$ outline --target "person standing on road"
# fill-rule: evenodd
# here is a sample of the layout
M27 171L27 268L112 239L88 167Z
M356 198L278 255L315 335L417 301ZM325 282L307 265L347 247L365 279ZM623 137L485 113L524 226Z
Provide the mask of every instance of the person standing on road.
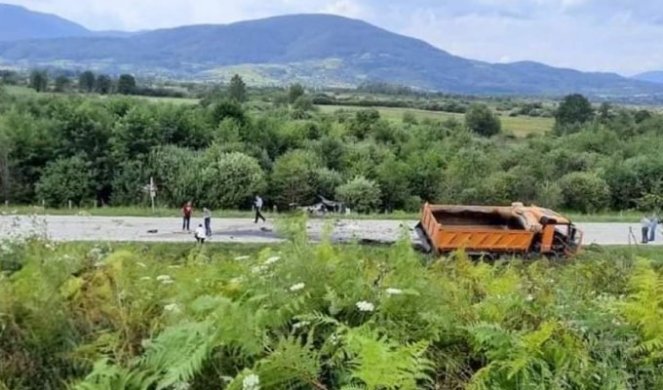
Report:
M255 223L257 224L259 219L262 219L263 222L266 222L266 220L262 214L261 215L261 210L263 206L263 201L261 197L257 195L256 195L254 200L254 204L253 204L255 211Z
M183 221L182 230L190 231L190 222L193 211L192 203L193 202L189 201L182 207L182 211Z
M654 212L650 218L649 235L649 242L653 242L655 241L656 231L659 221L657 216Z
M199 225L195 232L195 237L198 243L200 244L204 244L206 237L206 233L205 229L202 224L199 224Z
M643 216L640 222L641 222L642 240L642 244L647 244L649 237L649 232L650 222L649 218L646 217L648 216Z
M203 210L205 233L206 237L210 237L212 236L211 225L211 219L212 215L211 210L209 210L206 206Z

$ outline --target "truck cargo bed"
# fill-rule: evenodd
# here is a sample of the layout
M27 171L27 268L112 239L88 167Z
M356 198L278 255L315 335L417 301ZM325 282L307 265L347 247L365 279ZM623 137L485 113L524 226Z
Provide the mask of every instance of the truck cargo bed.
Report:
M433 206L426 204L422 212L422 217L418 232L434 252L445 253L460 249L475 253L525 253L530 249L535 233L528 229L527 221L512 212L510 208L490 207L483 207Z

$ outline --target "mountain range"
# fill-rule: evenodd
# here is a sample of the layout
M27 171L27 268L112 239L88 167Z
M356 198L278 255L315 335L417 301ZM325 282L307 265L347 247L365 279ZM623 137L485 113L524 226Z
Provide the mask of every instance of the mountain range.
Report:
M393 33L362 21L324 14L305 14L281 16L224 25L198 25L133 33L111 32L94 32L57 16L33 12L21 7L0 5L0 66L88 69L112 73L129 72L138 74L174 78L225 81L238 72L251 84L276 85L297 81L314 86L353 86L368 81L381 81L423 89L459 93L484 94L557 95L574 92L597 96L663 95L663 86L648 78L630 79L611 73L591 73L553 67L533 62L496 64L468 59L453 55L421 40Z

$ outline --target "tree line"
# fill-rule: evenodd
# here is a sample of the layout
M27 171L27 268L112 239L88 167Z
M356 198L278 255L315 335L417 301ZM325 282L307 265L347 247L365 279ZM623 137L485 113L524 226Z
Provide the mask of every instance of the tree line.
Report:
M312 103L312 96L302 85L294 85L268 101L248 100L246 86L239 76L231 81L222 97L211 97L196 105L179 105L122 97L99 99L83 95L24 96L5 93L0 95L0 195L13 203L63 206L69 201L79 204L139 205L148 203L145 186L153 176L158 186L158 201L165 206L178 206L189 199L212 208L250 208L250 199L256 192L264 195L268 202L282 209L314 202L317 195L344 201L357 211L417 210L423 201L465 204L507 204L516 200L584 212L658 208L662 205L663 161L661 154L663 117L654 113L604 105L596 109L582 96L571 95L558 105L554 132L518 139L503 133L499 117L484 104L472 104L463 121L422 119L406 112L401 121L387 120L376 109L342 110L327 114L319 112Z
M66 92L76 88L79 92L86 93L90 93L95 92L101 94L109 94L114 92L127 95L134 94L137 90L136 80L134 76L129 74L121 74L116 81L110 76L106 74L96 74L91 71L84 71L78 76L76 84L72 78L65 75L58 75L53 82L53 92ZM38 92L45 92L49 90L50 83L49 74L46 70L34 70L30 72L29 81L29 87Z

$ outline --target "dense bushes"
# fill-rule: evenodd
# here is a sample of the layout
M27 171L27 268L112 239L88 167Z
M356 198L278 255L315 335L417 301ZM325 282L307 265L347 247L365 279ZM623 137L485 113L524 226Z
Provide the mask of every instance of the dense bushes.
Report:
M417 201L488 204L520 201L589 212L608 208L619 210L657 206L654 197L663 186L663 159L659 156L663 145L660 115L611 107L595 118L581 98L569 98L559 110L560 132L517 139L499 135L499 119L486 106L474 105L467 115L467 127L455 120L439 121L411 117L391 119L375 109L322 113L296 101L309 98L305 90L296 87L278 96L294 98L291 105L217 100L211 98L196 106L155 103L133 98L62 96L0 95L0 194L13 203L39 203L43 199L52 205L65 205L67 201L118 205L147 203L144 187L153 176L157 186L157 204L174 207L189 199L209 207L249 208L252 192L262 192L268 204L287 210L291 204L306 205L318 196L335 197L340 186L360 176L374 183L380 195L379 201L364 203L365 211L417 210ZM67 169L75 160L77 169ZM505 100L503 110L511 107Z
M347 183L337 188L337 195L340 200L344 202L353 209L358 212L368 212L376 209L380 202L380 198L381 194L380 189L376 183L363 177L357 177Z
M196 389L314 388L319 389L510 389L551 388L604 389L661 389L663 373L660 369L663 340L663 278L659 265L635 258L630 249L623 255L605 252L589 253L567 264L516 260L492 265L468 261L463 255L427 264L404 243L385 250L299 242L265 250L211 246L195 248L179 245L92 245L5 241L0 242L0 387L17 390L58 388L93 389L185 388Z

